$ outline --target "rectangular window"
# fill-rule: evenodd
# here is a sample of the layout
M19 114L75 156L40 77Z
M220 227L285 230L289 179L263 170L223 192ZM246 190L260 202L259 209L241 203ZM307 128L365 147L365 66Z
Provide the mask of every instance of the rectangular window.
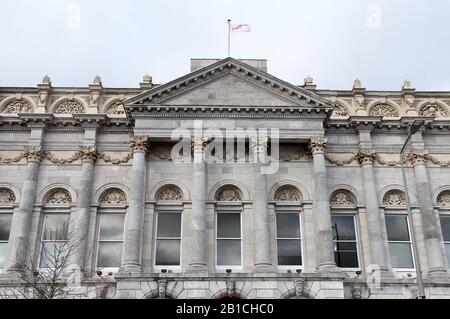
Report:
M0 214L0 269L3 269L5 258L6 251L9 239L12 219L12 214Z
M63 266L70 253L70 249L67 245L68 230L69 222L69 214L46 214L44 217L43 232L42 230L40 268L59 268Z
M406 215L386 215L385 218L386 222L387 234L391 259L392 268L409 269L414 268L414 264L412 255L411 244L409 229L408 219Z
M332 226L334 246L335 261L338 267L347 268L359 268L358 256L357 247L357 241L354 216L348 215L344 215L332 214Z
M181 213L167 212L158 212L157 219L156 249L155 264L157 266L180 266L181 237L181 225L182 215Z
M442 231L445 248L448 262L448 266L450 267L450 216L446 216L442 215L440 217Z
M121 266L123 241L124 225L125 214L124 214L100 213L99 235L98 248L97 263L97 267L102 268L116 268Z
M277 245L278 265L283 266L302 266L301 234L300 223L300 214L296 213L276 213L277 235Z
M241 213L224 212L217 212L217 266L241 266Z

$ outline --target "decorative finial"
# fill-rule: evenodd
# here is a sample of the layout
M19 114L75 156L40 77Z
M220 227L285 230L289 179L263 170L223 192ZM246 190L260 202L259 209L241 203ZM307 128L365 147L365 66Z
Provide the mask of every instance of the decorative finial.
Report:
M93 82L95 84L101 85L102 83L101 77L98 75L96 75Z
M353 83L353 88L362 88L362 86L361 81L357 78L356 78Z
M313 85L314 83L314 82L313 78L309 75L307 75L304 79L304 85Z
M152 76L148 75L150 74L145 74L143 77L143 83L152 83Z
M42 84L49 84L49 85L51 84L51 80L49 76L48 75L44 75L44 76L42 80Z
M402 88L404 89L408 89L411 88L411 82L408 80L404 80Z

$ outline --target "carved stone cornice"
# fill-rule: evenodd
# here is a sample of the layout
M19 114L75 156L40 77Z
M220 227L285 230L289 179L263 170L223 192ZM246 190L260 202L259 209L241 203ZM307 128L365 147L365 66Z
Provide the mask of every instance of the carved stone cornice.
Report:
M133 135L131 136L130 137L130 141L131 145L130 146L133 153L140 152L146 153L147 155L149 148L150 144L149 143L149 137L147 136L137 136Z
M328 139L325 137L312 137L310 143L309 148L311 152L313 155L317 153L323 153L325 152Z
M378 159L378 155L376 154L375 150L369 149L360 149L356 155L357 156L355 156L358 161L360 165L371 164L372 164Z

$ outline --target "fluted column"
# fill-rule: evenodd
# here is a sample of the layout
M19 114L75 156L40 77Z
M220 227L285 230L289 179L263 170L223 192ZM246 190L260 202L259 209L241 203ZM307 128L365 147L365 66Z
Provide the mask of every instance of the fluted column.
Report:
M428 155L426 151L420 150L413 150L407 154L407 159L410 161L414 168L417 194L421 212L423 231L424 239L427 253L430 275L445 275L446 273L445 261L442 253L440 245L439 226L437 222L433 207L432 195L429 184L427 170L425 163Z
M192 139L192 149L194 162L193 165L193 182L192 187L193 191L192 204L191 235L192 237L191 245L192 253L189 265L189 270L206 270L206 220L205 197L205 163L203 153L207 141L201 137L196 137Z
M97 159L98 153L95 147L82 146L78 153L82 161L79 191L78 192L76 212L71 220L69 241L73 241L69 246L74 248L73 253L70 257L70 264L78 266L80 270L85 270L85 265L87 245L87 236L89 224L90 206L90 202L93 179L94 162Z
M267 137L255 139L257 138L251 139L251 147L254 158L254 167L253 165L254 175L253 211L254 219L254 249L255 253L254 258L254 266L258 268L263 269L272 266L270 251L270 240L269 219L269 215L267 197L267 176L263 173L262 168L267 159L267 147L268 141Z
M143 228L144 202L146 171L146 154L148 150L148 136L131 136L130 140L133 153L133 160L130 178L130 191L129 210L127 214L124 232L124 239L122 263L121 271L139 272L141 268L141 258L142 248Z
M358 153L357 158L362 168L363 176L363 184L365 200L367 221L368 232L370 252L370 259L372 264L377 265L382 273L387 273L388 269L386 259L386 254L382 228L382 224L376 188L373 163L376 157L375 151L370 149L361 149Z
M26 262L30 262L27 258L29 250L28 246L31 229L33 207L35 202L38 176L40 163L44 155L44 151L39 147L33 147L26 151L28 163L26 169L26 175L21 194L21 199L18 212L19 216L16 220L19 223L12 228L16 230L12 245L9 263L6 268L8 272L22 271Z
M327 183L325 157L325 151L327 140L325 137L311 138L310 149L313 156L314 184L314 197L313 204L315 220L316 236L316 254L318 270L321 272L335 272L339 270L335 263L332 230L331 216L329 202L329 197Z

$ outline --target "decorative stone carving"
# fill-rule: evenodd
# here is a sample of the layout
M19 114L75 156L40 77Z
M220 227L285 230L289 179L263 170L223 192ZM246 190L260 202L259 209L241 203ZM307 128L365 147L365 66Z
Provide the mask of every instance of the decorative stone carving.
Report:
M8 204L13 203L16 201L16 197L14 193L10 190L6 188L0 188L0 204Z
M397 190L391 190L386 193L383 198L383 205L390 206L404 206L406 205L406 201L405 194L403 191Z
M42 84L44 84L51 85L51 80L49 76L48 75L44 75L43 79L42 80Z
M193 137L191 140L191 150L192 154L196 151L203 151L203 150L211 141L211 139L209 138L203 138Z
M143 77L143 83L151 84L152 82L152 78L149 74L145 74Z
M91 161L95 162L99 155L99 154L96 148L91 146L80 146L80 150L78 153L78 157L83 161Z
M93 81L93 84L100 85L102 84L102 81L100 76L98 75L96 75Z
M158 280L157 285L158 283L158 298L160 299L164 299L166 298L167 280L161 279L163 280Z
M404 80L402 87L402 89L410 89L412 86L410 81L408 80Z
M56 114L80 114L85 112L83 105L80 102L72 100L66 100L58 105L55 109L54 112Z
M31 147L26 150L25 153L26 156L28 161L35 161L40 162L46 156L46 152L40 147Z
M306 151L302 149L298 151L294 151L288 152L290 151L284 151L280 150L279 159L281 161L295 161L303 159L310 159L311 155L306 152L304 152Z
M362 297L362 285L359 283L355 283L351 285L350 288L353 300L354 299L361 299Z
M346 108L343 106L339 104L336 104L336 105L331 116L334 117L345 117L349 116L349 114Z
M149 137L147 136L130 136L131 149L133 153L138 152L143 152L147 153L148 152L149 142Z
M360 149L356 155L356 158L360 164L360 165L367 164L371 164L375 161L376 161L378 157L375 151L374 150L366 149Z
M315 138L311 138L311 142L310 143L309 148L312 154L316 153L317 152L324 152L326 148L327 140L327 138L323 137L313 137Z
M216 200L219 201L242 201L242 199L240 193L236 190L232 188L223 188L216 196Z
M305 87L307 85L313 85L314 83L314 82L313 78L309 75L307 75L304 79L304 83Z
M72 201L71 196L68 191L67 191L63 189L58 189L54 191L46 198L45 204L70 204Z
M440 193L437 198L437 203L442 207L450 207L450 191L448 190L447 190Z
M233 297L235 294L235 282L229 278L226 279L227 296L229 297Z
M353 88L362 88L362 84L360 80L357 78L356 78L353 83Z
M269 139L268 137L260 137L258 138L251 138L250 143L250 148L254 154L257 153L265 153L268 151L267 150Z
M413 166L416 165L424 165L429 158L430 157L427 150L413 150L415 149L408 151L405 155L405 157L406 161L410 161Z
M330 205L333 206L347 206L345 207L352 206L356 206L356 201L353 195L349 192L345 190L339 190L334 192L331 196L330 201Z
M279 187L275 193L274 198L277 201L284 201L299 202L303 199L300 192L296 187L289 185Z
M121 115L125 113L123 105L121 101L117 101L111 105L107 110L106 113L109 114Z
M392 117L399 117L399 114L395 107L385 103L381 103L374 105L370 110L369 115L372 116Z
M295 291L295 295L296 297L300 297L303 296L306 282L304 278L300 278L294 281Z
M441 106L436 104L427 104L420 109L419 114L420 116L425 117L430 117L443 118L447 117L447 113L445 109Z
M182 201L184 198L183 193L180 188L174 185L169 185L165 186L157 193L156 198L157 201Z
M32 112L32 108L30 104L27 102L23 100L14 100L3 107L0 113L12 114L19 113L28 113Z
M100 200L100 204L105 205L122 205L127 203L127 199L125 193L121 190L117 188L112 188L114 189L109 189L105 191Z

